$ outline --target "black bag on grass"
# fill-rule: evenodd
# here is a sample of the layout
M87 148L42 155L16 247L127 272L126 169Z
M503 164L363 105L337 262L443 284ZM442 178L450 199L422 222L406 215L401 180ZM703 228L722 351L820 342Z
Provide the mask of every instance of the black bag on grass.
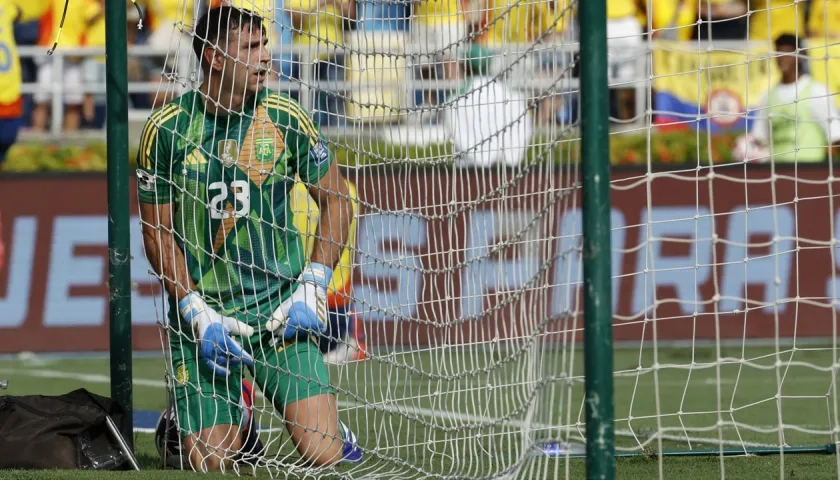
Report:
M92 469L111 470L131 468L131 453L125 454L120 444L121 436L113 432L114 428L109 428L108 417L114 422L110 426L120 430L125 415L121 407L111 399L93 394L84 389L79 389L61 396L45 396L37 395L0 397L0 469Z

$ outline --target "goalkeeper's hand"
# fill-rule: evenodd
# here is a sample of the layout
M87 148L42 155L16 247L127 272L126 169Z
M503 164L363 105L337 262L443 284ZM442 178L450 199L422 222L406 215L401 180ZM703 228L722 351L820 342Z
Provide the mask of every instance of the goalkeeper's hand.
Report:
M290 297L275 310L265 327L270 331L275 331L283 327L283 339L289 340L298 336L305 336L323 333L326 329L328 315L327 308L327 288L332 276L332 269L322 264L316 263L311 263L304 270L298 280L298 285Z
M198 293L193 292L180 300L178 304L181 318L190 323L195 333L196 341L199 345L200 356L208 366L218 374L225 376L230 374L228 367L241 362L249 366L253 366L253 359L231 335L237 335L249 337L254 333L254 329L246 324L235 319L223 316L211 309Z

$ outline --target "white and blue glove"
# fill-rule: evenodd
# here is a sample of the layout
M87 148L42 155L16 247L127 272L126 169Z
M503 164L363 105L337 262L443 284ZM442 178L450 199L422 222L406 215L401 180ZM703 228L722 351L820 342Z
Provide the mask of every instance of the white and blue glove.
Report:
M279 306L274 312L271 319L266 323L266 328L271 332L283 328L282 337L286 340L290 340L296 337L323 333L326 329L328 316L327 305L327 289L333 273L329 267L318 263L310 263L303 271L298 280L298 285L290 297Z
M206 302L196 292L192 292L179 301L178 306L182 319L186 321L192 326L199 347L200 356L208 366L218 374L225 376L230 374L228 367L241 362L249 366L253 366L253 359L231 335L249 337L254 334L254 329L246 324L235 319L221 315L208 306Z

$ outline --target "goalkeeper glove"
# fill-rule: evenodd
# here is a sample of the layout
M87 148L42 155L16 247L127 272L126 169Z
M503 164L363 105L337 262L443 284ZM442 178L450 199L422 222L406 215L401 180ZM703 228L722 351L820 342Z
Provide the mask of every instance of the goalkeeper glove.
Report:
M319 334L326 330L327 316L327 288L332 276L332 270L323 264L311 263L304 270L298 280L298 285L290 297L275 310L266 326L269 331L274 331L284 327L283 338L289 340L300 335Z
M246 337L253 335L254 329L246 324L235 319L221 315L209 307L199 294L192 292L180 300L178 304L181 317L191 325L195 333L196 342L200 345L200 356L208 366L218 374L226 377L230 373L228 366L242 362L249 366L253 366L253 359L231 335L238 335Z

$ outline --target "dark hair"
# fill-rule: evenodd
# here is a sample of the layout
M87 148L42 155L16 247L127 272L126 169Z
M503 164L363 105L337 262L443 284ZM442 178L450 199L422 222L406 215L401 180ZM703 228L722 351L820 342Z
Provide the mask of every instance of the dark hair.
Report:
M227 38L226 34L231 31L248 25L252 26L257 25L263 30L263 17L249 10L240 9L229 5L209 9L197 22L192 42L193 49L203 66L206 62L203 55L206 48L215 48L218 44L219 40Z
M775 40L775 47L776 51L780 51L780 47L790 47L794 50L797 50L799 47L799 40L797 36L789 33L785 33L778 36Z

